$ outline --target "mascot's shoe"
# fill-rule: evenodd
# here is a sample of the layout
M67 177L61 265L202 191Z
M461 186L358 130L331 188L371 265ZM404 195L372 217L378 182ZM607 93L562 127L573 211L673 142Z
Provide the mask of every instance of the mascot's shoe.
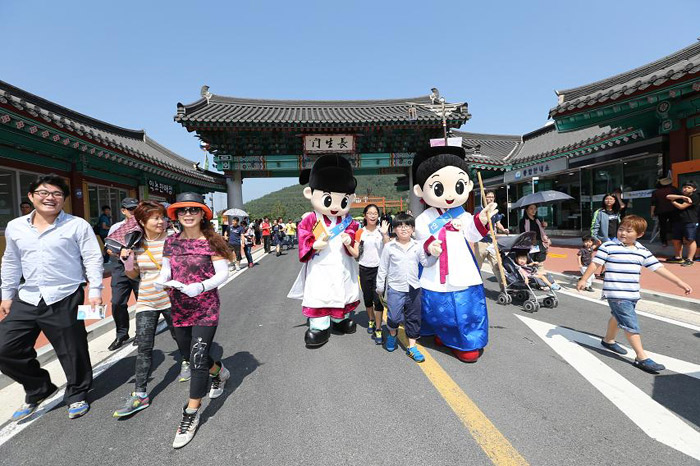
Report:
M468 351L462 351L454 349L450 349L456 358L463 362L470 363L475 363L483 353L483 349Z
M347 334L351 334L356 332L356 323L352 319L348 318L343 320L339 322L332 322L331 325L333 330L337 332Z
M439 347L443 347L445 346L441 339L440 340L439 336L435 335L434 337L434 341L435 345Z
M307 330L305 334L305 342L307 347L319 347L326 343L329 339L330 335L330 329L323 330Z

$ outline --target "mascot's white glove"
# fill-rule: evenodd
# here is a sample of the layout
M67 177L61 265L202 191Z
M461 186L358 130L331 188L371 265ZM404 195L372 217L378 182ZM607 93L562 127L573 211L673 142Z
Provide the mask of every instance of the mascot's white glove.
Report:
M352 239L348 234L343 232L343 233L340 234L341 239L344 245L348 246L351 244L352 240Z
M442 242L442 241L438 240L434 240L428 247L428 252L429 252L431 256L438 257L442 252L443 251L441 246Z
M484 226L488 225L490 218L494 215L498 213L497 205L494 201L485 206L483 210L479 214L479 219Z
M312 248L316 250L321 250L326 248L328 244L328 242L323 240L319 240L321 239L317 240L313 243Z

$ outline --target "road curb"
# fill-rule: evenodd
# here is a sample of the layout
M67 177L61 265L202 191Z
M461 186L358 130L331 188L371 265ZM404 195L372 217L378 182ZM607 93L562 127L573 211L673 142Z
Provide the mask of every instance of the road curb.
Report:
M110 331L114 331L113 321L113 317L110 316L91 325L86 328L88 343ZM56 359L56 354L51 344L47 344L37 351L37 359L41 366ZM15 382L0 372L0 390L5 388ZM265 255L264 251L261 247L252 253L254 262L259 261L261 257ZM130 321L135 320L135 304L128 308ZM132 344L133 338L131 338L125 345ZM130 327L135 328L135 324Z

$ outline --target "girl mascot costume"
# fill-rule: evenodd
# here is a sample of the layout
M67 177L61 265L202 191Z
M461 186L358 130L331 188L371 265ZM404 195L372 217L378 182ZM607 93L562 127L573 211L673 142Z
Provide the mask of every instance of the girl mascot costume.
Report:
M334 331L348 334L356 332L356 325L350 314L358 306L360 299L357 262L353 259L355 234L359 226L348 214L353 201L357 183L348 160L339 155L329 154L320 157L309 170L302 171L299 178L301 185L307 184L302 193L311 203L313 211L305 216L298 226L299 257L303 265L295 283L287 297L302 300L303 314L309 318L309 327L305 335L306 346L310 348L322 346L330 337L331 324Z
M474 184L468 177L468 166L465 160L465 150L461 147L448 146L444 147L432 147L416 154L412 167L414 193L428 206L416 219L415 236L428 255L439 258L430 266L423 268L420 280L422 291L422 315L421 336L435 335L436 344L449 347L457 358L464 362L476 362L488 342L488 319L483 284L477 264L468 242L480 241L488 232L488 219L497 212L495 203L488 204L477 217L467 212L461 207L467 200Z

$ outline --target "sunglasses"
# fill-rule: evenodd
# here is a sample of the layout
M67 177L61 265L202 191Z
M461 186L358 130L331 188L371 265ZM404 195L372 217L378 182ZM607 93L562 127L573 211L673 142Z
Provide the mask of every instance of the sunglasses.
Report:
M187 214L194 215L198 214L202 212L202 209L199 207L182 207L184 208L179 208L176 210L176 214L179 215L183 215Z
M128 208L124 208L128 211L132 212L138 207L130 207Z

